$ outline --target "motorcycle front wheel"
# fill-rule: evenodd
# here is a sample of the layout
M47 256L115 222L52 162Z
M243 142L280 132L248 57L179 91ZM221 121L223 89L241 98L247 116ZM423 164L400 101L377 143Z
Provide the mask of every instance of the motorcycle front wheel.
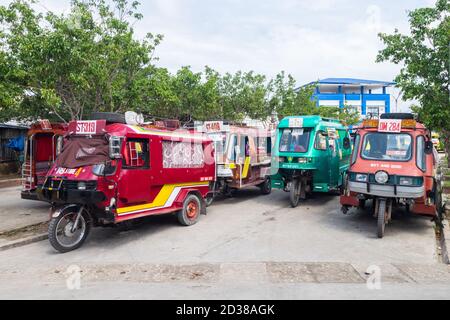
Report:
M87 212L79 207L74 206L66 209L57 217L51 219L48 230L48 235L50 243L53 247L55 249L61 253L66 253L77 249L82 246L90 231L91 225L89 217ZM81 214L78 220L77 226L75 226L78 215L81 209Z
M298 205L300 200L301 188L301 183L299 179L296 179L291 182L290 193L290 203L292 208L296 208Z

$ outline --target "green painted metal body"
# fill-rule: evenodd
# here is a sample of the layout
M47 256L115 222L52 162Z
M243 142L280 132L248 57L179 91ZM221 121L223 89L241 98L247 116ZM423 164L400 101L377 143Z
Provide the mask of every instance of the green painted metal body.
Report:
M351 144L348 129L338 120L322 118L319 116L301 116L297 117L288 117L282 120L278 126L276 140L272 156L272 187L286 190L287 184L297 178L307 176L311 191L316 192L327 192L338 189L343 183L343 173L348 170L351 153ZM310 132L307 150L298 151L281 151L280 147L284 129L300 128ZM319 133L321 139L319 144Z

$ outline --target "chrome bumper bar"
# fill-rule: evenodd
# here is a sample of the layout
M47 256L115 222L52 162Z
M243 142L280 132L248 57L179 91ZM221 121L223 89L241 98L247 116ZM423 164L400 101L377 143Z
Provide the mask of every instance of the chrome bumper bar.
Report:
M423 197L425 192L425 187L423 186L418 187L400 186L396 186L396 194L395 191L395 187L390 185L386 185L370 184L369 190L367 187L367 183L355 182L349 182L349 188L351 192L366 194L375 196L384 197L410 198L414 199Z

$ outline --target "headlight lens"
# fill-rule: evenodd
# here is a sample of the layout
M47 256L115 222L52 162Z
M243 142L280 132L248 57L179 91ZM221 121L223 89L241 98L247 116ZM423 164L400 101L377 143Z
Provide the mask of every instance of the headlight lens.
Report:
M401 185L410 186L414 184L413 178L403 177L401 177L399 182L400 184Z
M308 159L306 158L298 158L298 163L307 163L308 161Z
M92 170L93 174L98 176L102 176L105 168L105 165L103 164L98 164L94 166L93 166Z
M86 183L84 182L79 182L78 185L78 190L86 190Z
M377 183L382 184L384 184L388 182L389 178L389 176L387 172L383 171L378 171L375 175L375 179Z
M357 182L367 182L368 180L368 175L366 174L356 174L356 177L355 178Z

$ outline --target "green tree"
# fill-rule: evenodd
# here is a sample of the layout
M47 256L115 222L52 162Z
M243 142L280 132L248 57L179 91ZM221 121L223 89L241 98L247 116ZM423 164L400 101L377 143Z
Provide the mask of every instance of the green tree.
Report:
M314 91L314 86L303 87L296 89L296 83L294 78L290 75L286 76L285 72L280 72L274 79L270 81L268 86L271 93L271 96L268 103L270 110L276 111L280 119L287 116L316 114L318 110L316 103L312 98Z
M147 99L145 93L149 91L150 76L155 70L152 64L154 50L161 40L162 36L149 34L141 41L135 40L131 21L143 19L138 10L139 2L123 0L91 0L87 1L75 0L71 1L71 9L69 15L57 15L51 12L41 14L34 11L31 0L14 0L8 7L0 5L0 70L5 71L0 74L0 86L3 96L0 100L1 119L47 117L61 120L80 119L88 116L93 111L122 111L139 109Z
M319 115L323 117L341 120L344 124L348 126L357 124L361 119L359 112L347 106L342 107L344 108L339 107L319 106L312 114Z
M345 106L339 110L339 114L338 118L344 123L349 126L358 124L361 120L361 116L359 112L353 108L352 108L348 106Z
M446 151L450 155L450 138L449 69L450 27L450 3L446 0L438 0L434 7L422 8L409 12L410 35L404 35L395 30L394 34L379 34L380 38L384 43L386 47L378 53L377 62L390 61L396 64L403 64L399 75L395 79L404 94L404 99L416 99L420 104L412 109L420 118L430 129L440 132L445 141Z
M234 74L227 73L218 79L219 106L223 119L230 120L241 121L248 117L255 119L259 119L263 120L268 117L269 113L266 107L267 89L265 76L257 74L251 71L249 72L243 72L239 71Z

